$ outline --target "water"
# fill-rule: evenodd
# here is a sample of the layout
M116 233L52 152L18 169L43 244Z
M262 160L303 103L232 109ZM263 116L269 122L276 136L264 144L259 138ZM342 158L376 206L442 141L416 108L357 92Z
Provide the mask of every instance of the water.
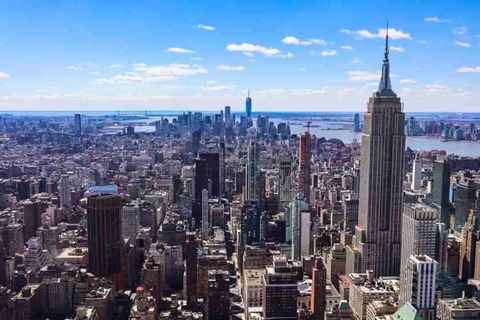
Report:
M356 133L351 130L352 120L354 113L349 112L253 112L253 119L258 115L269 115L270 121L276 123L289 121L292 133L296 134L303 133L306 129L305 125L308 120L312 121L311 134L328 139L337 138L346 143L350 143L354 141L361 142L361 133ZM462 156L480 157L480 142L472 141L457 141L443 142L437 137L417 136L419 137L407 137L406 143L409 148L416 150L444 150L449 154L456 154ZM120 111L121 116L133 117L138 116L139 118L121 122L117 128L119 129L128 124L134 125L137 132L153 132L155 127L147 124L159 119L163 116L170 120L183 112L168 110L147 110L148 119L145 119L145 111ZM117 117L117 111L0 111L0 117L4 114L23 117L72 117L76 113L89 116L106 117ZM459 113L411 113L406 116L414 116L418 119L430 119L450 121L480 122L480 114L476 113L463 114ZM237 115L237 120L242 113L232 111ZM218 112L206 112L201 113L208 114L213 114Z

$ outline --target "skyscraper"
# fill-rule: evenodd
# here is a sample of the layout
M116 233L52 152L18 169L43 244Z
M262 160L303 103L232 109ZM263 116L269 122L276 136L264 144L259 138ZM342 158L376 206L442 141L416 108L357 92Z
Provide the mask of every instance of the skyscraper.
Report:
M299 156L299 191L307 200L309 203L310 197L311 171L311 137L309 131L306 131L305 134L302 134L300 139Z
M246 176L246 200L259 200L258 188L257 187L257 182L260 170L260 160L258 147L258 143L252 138L249 143Z
M225 127L230 127L232 123L231 112L231 107L229 106L225 106L224 119L225 117L224 123L225 121Z
M361 156L359 214L359 222L355 231L355 245L359 252L361 271L374 270L377 276L398 276L400 272L401 232L401 218L403 194L405 139L404 127L405 117L401 100L391 89L390 76L388 37L388 32L386 38L385 57L383 61L382 74L378 90L369 99L367 111L364 116L364 125L362 139Z
M476 193L478 186L474 179L463 176L460 181L456 186L456 189L454 195L455 219L455 225L451 228L460 233L467 220L471 210L476 209L477 203Z
M432 199L433 203L440 207L440 221L446 225L447 229L450 228L450 203L449 199L451 170L450 165L447 159L442 159L434 162L433 171L433 182Z
M224 319L228 319L230 316L230 303L229 290L230 282L229 275L228 271L218 270L208 270L208 293L206 311L206 320Z
M121 269L120 255L121 253L120 248L122 239L121 234L121 213L122 199L120 195L100 194L88 197L87 202L88 248L89 254L89 271L98 276L108 277L120 273Z
M252 106L252 100L249 95L249 90L247 95L246 102L246 112L247 118L250 118L251 120Z
M309 210L309 205L305 198L301 195L295 197L293 202L292 219L292 259L297 261L301 260L302 256L309 256L310 252L310 232L311 214Z
M360 122L360 117L358 113L357 112L354 116L353 127L354 125L354 132L359 132L361 131Z
M413 162L412 178L411 187L412 190L417 191L420 189L421 185L422 164L422 161L418 153L417 153Z
M401 261L400 282L399 305L400 307L409 301L406 296L407 292L407 281L406 276L408 259L412 256L426 255L436 260L437 244L436 240L438 225L438 211L423 204L414 203L416 204L405 204L403 212Z
M326 295L327 275L327 271L324 264L322 259L316 256L312 270L311 301L311 309L313 313L313 320L323 320L326 307Z
M71 206L71 188L69 176L68 174L62 174L59 182L60 202L61 207L68 208Z
M437 267L438 263L433 259L427 255L415 256L411 255L408 259L406 265L406 271L405 302L411 304L419 311L422 316L422 319L433 320L435 313L435 302L436 298L435 293L436 285Z
M77 135L81 135L82 133L82 125L81 114L75 114L74 117L74 130Z
M290 154L282 154L279 159L279 196L280 202L284 204L288 204L292 200L291 179L292 162L292 158Z
M122 234L124 237L128 237L134 240L136 236L140 229L140 223L139 206L137 202L133 202L135 203L130 203L123 206L122 211Z

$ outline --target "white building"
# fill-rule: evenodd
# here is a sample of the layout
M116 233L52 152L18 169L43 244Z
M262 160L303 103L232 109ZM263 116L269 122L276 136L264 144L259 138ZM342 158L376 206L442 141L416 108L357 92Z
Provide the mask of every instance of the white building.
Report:
M417 154L413 162L412 178L411 187L412 190L417 191L421 188L422 168L422 162L419 156L419 154Z
M435 291L437 267L438 263L433 259L426 255L420 256L415 256L411 255L407 262L406 271L405 302L413 305L418 310L424 319L433 319L435 310Z

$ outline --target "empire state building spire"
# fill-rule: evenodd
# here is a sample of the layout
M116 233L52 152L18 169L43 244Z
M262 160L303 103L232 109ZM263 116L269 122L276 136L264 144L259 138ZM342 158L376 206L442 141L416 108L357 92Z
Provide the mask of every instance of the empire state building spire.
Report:
M389 56L388 58L389 53L388 36L388 23L387 21L386 38L385 51L382 69L382 74L378 89L376 93L377 96L384 96L389 97L396 96L392 89L391 88L390 75Z

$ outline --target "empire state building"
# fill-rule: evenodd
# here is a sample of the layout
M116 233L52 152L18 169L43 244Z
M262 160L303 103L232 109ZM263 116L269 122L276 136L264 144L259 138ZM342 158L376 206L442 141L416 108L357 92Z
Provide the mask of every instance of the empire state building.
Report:
M405 117L401 100L391 89L388 38L388 26L387 28L385 52L382 69L382 74L378 90L369 98L367 110L364 116L364 125L362 137L359 200L359 219L355 231L354 243L347 248L347 269L353 272L363 272L373 269L375 276L396 276L400 275L401 239L401 223L403 200L404 157L405 149L405 140L404 125Z

